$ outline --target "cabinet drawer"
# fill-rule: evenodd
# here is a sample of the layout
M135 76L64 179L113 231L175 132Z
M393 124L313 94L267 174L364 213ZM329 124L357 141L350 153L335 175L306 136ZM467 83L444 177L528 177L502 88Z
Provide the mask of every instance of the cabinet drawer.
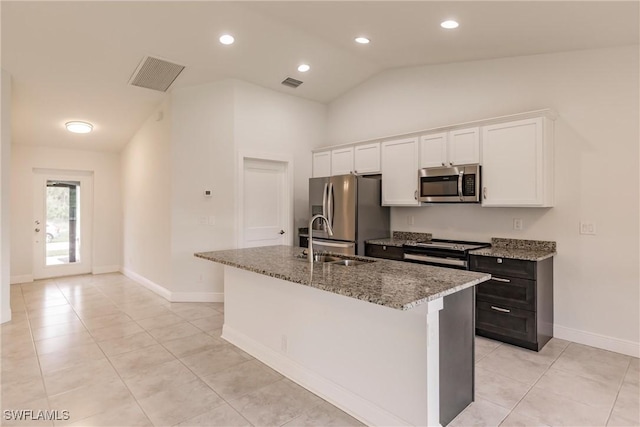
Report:
M497 276L493 276L491 280L477 285L477 299L491 303L528 310L535 311L535 296L536 282L531 280L515 278L505 278Z
M499 276L504 276L536 280L536 263L532 261L519 260L515 259L489 257L484 256L472 255L470 261L470 269L473 271L477 271L489 273Z
M366 244L365 249L365 255L372 257L389 259L396 260L403 260L404 251L402 247L379 245L371 244Z
M482 330L523 341L531 342L535 342L537 338L535 313L530 311L490 303L482 301L477 301L476 310L476 328Z

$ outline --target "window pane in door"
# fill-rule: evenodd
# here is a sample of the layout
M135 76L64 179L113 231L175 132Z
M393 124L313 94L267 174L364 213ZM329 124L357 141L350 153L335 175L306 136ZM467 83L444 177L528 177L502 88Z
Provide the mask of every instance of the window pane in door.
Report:
M46 266L76 263L80 262L80 249L81 245L80 226L80 182L74 181L47 181L46 196Z

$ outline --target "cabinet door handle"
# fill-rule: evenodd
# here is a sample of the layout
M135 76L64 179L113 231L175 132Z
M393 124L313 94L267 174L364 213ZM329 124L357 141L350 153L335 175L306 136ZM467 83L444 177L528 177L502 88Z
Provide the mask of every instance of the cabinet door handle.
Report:
M445 162L442 162L442 166L445 166Z
M512 281L509 279L499 278L494 276L493 275L491 280L494 280L500 282L509 283Z
M485 199L486 201L487 197L487 187L483 187L483 199Z
M414 192L414 196L415 200L418 200L418 190L415 190Z
M449 165L452 166L453 166L453 162L449 162Z
M491 305L491 309L493 309L493 310L505 313L510 313L510 310L498 307L492 306Z

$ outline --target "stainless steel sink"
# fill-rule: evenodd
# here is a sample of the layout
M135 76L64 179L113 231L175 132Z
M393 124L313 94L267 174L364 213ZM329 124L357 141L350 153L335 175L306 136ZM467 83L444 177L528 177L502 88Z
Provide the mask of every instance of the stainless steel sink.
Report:
M315 254L313 258L314 258L314 262L319 262L323 263L332 262L342 261L343 259L339 257L328 255L323 255Z
M366 261L347 259L340 259L342 260L330 262L334 265L349 266L355 266L370 263L375 261Z
M314 263L325 263L334 265L349 266L355 266L375 262L374 260L358 259L354 259L346 258L343 256L339 256L319 254L314 254L313 259ZM296 256L297 259L306 261L308 260L306 255L301 254Z

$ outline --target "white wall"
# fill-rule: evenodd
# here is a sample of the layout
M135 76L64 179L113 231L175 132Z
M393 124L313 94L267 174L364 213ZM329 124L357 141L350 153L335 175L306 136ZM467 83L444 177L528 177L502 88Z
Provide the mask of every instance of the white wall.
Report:
M172 95L171 166L173 178L171 188L172 225L171 230L172 292L191 293L191 298L197 298L221 300L223 290L222 267L213 263L207 263L194 257L194 252L231 248L235 246L234 185L234 144L233 123L234 105L232 81L226 80L221 82L176 90ZM215 216L215 226L200 224L200 218ZM212 197L206 199L202 193L207 189L212 191Z
M120 270L122 263L122 218L120 180L120 162L119 155L114 153L61 149L16 144L12 145L11 167L11 255L11 282L29 281L33 273L33 199L32 195L33 169L38 168L48 169L90 171L94 172L93 181L93 271L99 273Z
M237 80L226 80L215 83L178 89L172 92L170 103L165 104L165 119L156 123L157 112L153 114L125 149L122 156L124 211L124 256L126 272L151 282L150 286L173 301L214 301L223 299L223 269L219 265L193 257L194 252L235 248L237 235L236 189L237 174L236 167L238 151L291 155L294 160L294 216L296 226L304 226L307 216L307 185L311 170L310 150L324 141L326 113L324 105L277 92ZM170 238L148 236L156 229L165 229ZM147 206L139 206L137 193L147 192ZM212 190L212 197L203 197L204 190ZM212 225L207 223L211 216L216 222ZM167 191L159 193L158 187Z
M310 151L324 143L326 138L326 105L276 92L242 81L235 81L235 140L237 149L252 152L267 152L292 155L294 163L294 225L296 229L308 226L308 180L311 176L312 162Z
M123 221L123 266L125 271L132 271L163 287L169 287L171 283L171 258L170 254L171 232L171 146L170 142L171 114L170 102L167 100L150 116L121 153Z
M11 149L11 75L4 70L1 70L1 81L0 94L1 98L0 111L1 122L0 149L0 324L11 320L10 295L10 203L10 171Z
M639 116L638 99L639 59L638 46L623 47L399 69L380 74L331 103L328 110L328 145L368 139L445 125L550 107L557 110L555 158L555 207L548 209L485 208L459 205L392 209L392 229L431 232L435 237L486 240L493 236L553 240L558 242L558 255L555 260L555 334L560 337L636 355L640 354L639 234ZM596 221L597 236L578 235L578 223L582 220ZM524 219L524 231L512 231L512 218ZM407 216L415 216L415 226L407 226Z

